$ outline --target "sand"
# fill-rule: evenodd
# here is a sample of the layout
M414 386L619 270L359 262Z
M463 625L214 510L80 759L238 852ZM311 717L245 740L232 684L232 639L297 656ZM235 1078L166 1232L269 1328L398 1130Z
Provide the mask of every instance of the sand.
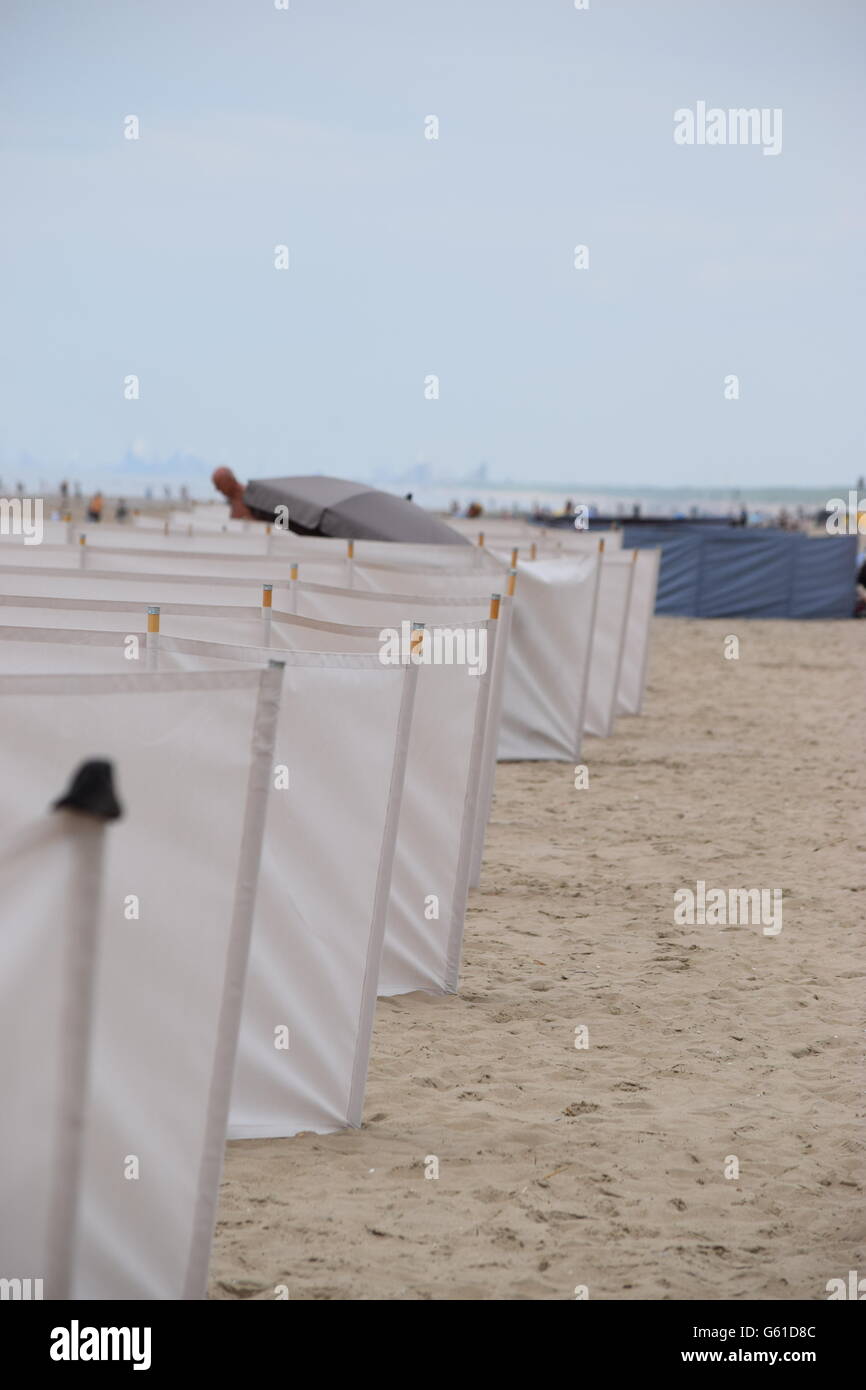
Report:
M866 623L656 620L645 714L618 722L614 737L584 744L591 785L576 791L573 768L559 764L501 765L481 887L471 898L459 997L413 995L379 1003L363 1128L356 1132L229 1144L211 1270L211 1298L269 1298L284 1284L292 1299L573 1299L579 1285L594 1299L821 1299L828 1279L866 1271L864 1076L866 816L863 793ZM755 926L674 926L673 893L700 880L713 887L782 887L784 927L774 938ZM722 656L728 633L740 638L739 660ZM424 1178L426 1156L438 1157L439 1179ZM589 1029L589 1047L575 1048L575 1028ZM731 1155L739 1162L739 1178L724 1176Z

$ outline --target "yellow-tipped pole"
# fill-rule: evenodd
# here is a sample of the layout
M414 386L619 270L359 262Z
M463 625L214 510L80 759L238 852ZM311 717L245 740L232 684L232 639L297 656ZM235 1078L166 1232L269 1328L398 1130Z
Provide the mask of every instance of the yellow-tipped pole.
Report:
M422 658L423 646L425 629L423 623L413 621L411 630L410 653L410 657L414 664L418 664Z
M79 564L81 568L84 568L86 563L86 534L80 532L79 537Z
M290 565L290 610L293 614L297 613L297 591L298 569L298 563L295 562Z
M262 589L262 613L264 625L264 645L270 645L271 633L272 603L273 587L272 583L264 583Z
M604 553L605 546L605 542L603 537L599 539L598 546L598 551L600 555Z
M147 610L147 627L146 660L147 669L152 671L157 669L160 625L160 606L149 606Z
M532 542L530 550L530 559L534 561L537 559L537 544L534 542Z
M485 537L483 530L478 533L478 540L477 542L479 547L484 547Z
M511 553L511 568L516 569L518 561L518 557L519 551L517 547L513 547Z
M494 621L499 618L501 595L497 593L491 594L489 618Z
M354 540L347 540L347 558L351 560L354 558Z
M513 596L515 591L517 572L516 568L511 568L508 573L507 592L508 596Z

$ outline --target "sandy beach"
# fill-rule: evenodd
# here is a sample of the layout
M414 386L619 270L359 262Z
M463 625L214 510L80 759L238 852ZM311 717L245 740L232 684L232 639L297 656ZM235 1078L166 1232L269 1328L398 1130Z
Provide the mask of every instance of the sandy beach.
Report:
M271 1298L282 1284L292 1299L572 1299L581 1285L592 1299L822 1299L828 1279L866 1270L864 1203L863 993L866 832L863 797L866 623L655 620L646 712L618 722L613 738L584 742L590 786L577 790L569 764L501 764L481 886L471 899L459 996L411 995L379 1002L363 1129L337 1134L229 1144L211 1270L211 1299ZM783 928L775 937L754 926L675 926L673 894L699 880L715 887L783 889ZM724 659L724 638L739 636L739 660ZM438 1179L424 1178L430 1157L438 1159ZM588 1029L588 1048L574 1046L580 1027Z

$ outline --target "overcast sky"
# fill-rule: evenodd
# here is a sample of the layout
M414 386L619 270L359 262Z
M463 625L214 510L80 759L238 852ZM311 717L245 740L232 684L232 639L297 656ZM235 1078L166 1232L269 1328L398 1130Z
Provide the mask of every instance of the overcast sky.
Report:
M0 475L113 481L122 459L161 480L199 482L189 454L205 469L226 461L243 477L321 471L357 477L427 461L439 475L460 474L486 460L492 478L612 485L804 485L853 481L864 469L863 265L866 224L866 7L857 0L589 0L588 11L564 0L291 0L287 12L269 0L1 0L3 357L0 363ZM782 152L766 155L760 145L676 145L673 112L707 107L782 110ZM589 247L589 269L574 269L574 246ZM275 246L289 246L289 270L274 268ZM124 378L139 377L140 399L124 399ZM740 399L725 399L725 377L738 377ZM425 399L425 378L439 377L439 399ZM140 121L140 139L124 138L128 115ZM425 139L426 117L439 119L439 139Z

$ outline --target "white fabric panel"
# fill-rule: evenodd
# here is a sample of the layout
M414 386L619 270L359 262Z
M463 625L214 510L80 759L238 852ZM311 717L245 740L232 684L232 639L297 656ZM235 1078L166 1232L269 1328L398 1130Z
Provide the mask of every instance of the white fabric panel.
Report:
M494 552L515 546L522 548L535 542L539 549L543 547L586 549L591 550L597 547L599 538L604 537L606 550L622 548L623 534L622 528L603 530L579 530L573 527L556 527L530 524L517 518L499 518L468 520L448 517L448 525L472 541L476 541L479 530L484 532L486 548ZM529 558L521 552L521 559Z
M616 551L622 548L622 532L605 533L603 538L596 532L575 532L573 536L566 532L565 542L555 539L557 533L549 533L546 541L536 537L508 537L496 542L495 547L488 552L504 565L509 564L513 550L518 549L518 560L531 562L531 548L533 541L536 546L536 558L547 559L586 553L598 553L600 548L599 541L604 538L604 552Z
M504 593L507 572L499 561L483 552L477 552L485 558L484 567L466 566L447 568L436 566L354 561L352 587L377 592L397 591L436 594L477 594ZM311 574L300 578L312 579Z
M299 536L273 529L269 534L262 524L249 534L159 532L101 525L83 527L65 523L45 522L42 544L25 546L23 536L0 537L0 559L4 563L34 564L43 567L89 567L113 571L135 568L141 572L220 573L223 563L239 573L261 574L265 561L279 571L296 562L316 572L320 582L350 583L352 567L345 540ZM360 541L354 542L354 562L404 569L428 568L447 573L497 571L499 562L484 549L462 545L447 546Z
M284 687L289 697L277 727L273 765L288 769L289 787L271 795L229 1128L229 1138L284 1136L308 1129L323 1132L360 1124L395 847L412 723L412 702L418 668L383 666L376 655L285 653ZM212 649L211 645L168 638L160 642L160 661ZM254 650L214 645L213 653L247 661ZM275 1047L275 1029L288 1028L289 1049ZM264 660L267 648L254 653Z
M261 609L226 605L166 604L160 609L160 635L245 646L266 646L274 656L282 651L349 651L378 653L381 647L380 628L326 623L273 611L268 619ZM53 628L70 634L78 630L98 630L117 633L121 638L129 634L146 635L147 611L143 605L134 606L127 602L81 598L74 599L0 595L0 627Z
M284 653L284 713L278 722L273 766L287 768L290 786L271 795L230 1118L229 1138L288 1136L305 1129L323 1133L360 1123L396 838L399 825L417 668L384 666L376 655ZM266 659L270 651L160 637L160 661ZM275 1047L277 1028L288 1028L289 1049Z
M410 731L412 693L417 672L382 667L374 657L343 658L337 668L286 666L288 688L300 696L303 719L287 720L279 732L275 759L290 768L290 792L276 794L269 820L231 1112L229 1138L283 1135L360 1125ZM289 1050L276 1050L274 1029L288 1027Z
M644 548L621 554L634 556L634 568L617 695L617 714L636 715L641 713L646 683L651 629L654 616L661 550L657 548Z
M280 605L293 603L299 615L327 622L358 622L368 626L391 627L403 620L414 620L445 625L449 623L465 625L487 620L490 609L490 596L482 592L468 594L434 593L397 593L344 588L298 581L294 589L275 591L275 599Z
M501 681L501 667L496 660L497 645L493 644L484 676L471 676L465 666L420 665L408 759L408 771L399 831L380 980L380 994L397 994L420 988L435 991L456 989L472 851L478 834L479 788L485 784L485 733L494 674ZM300 610L329 621L353 615L374 628L399 628L402 621L423 621L432 627L473 628L486 633L489 624L479 616L489 608L489 600L468 597L457 602L441 597L365 594L298 583L295 596ZM426 900L436 896L439 918L425 917Z
M513 613L508 640L498 754L499 759L573 759L579 755L591 651L599 554L597 548L588 554L519 563ZM472 576L414 571L411 582L417 592L438 593L446 584L456 593L473 584ZM355 585L382 588L392 578L383 567L356 564Z
M629 559L623 564L618 556L604 554L600 571L584 725L584 732L606 738L612 734L616 712L617 694L634 567Z
M389 996L418 989L433 992L456 992L475 829L491 668L482 676L470 676L464 666L431 665L419 667L415 711L409 749L409 774L406 781L378 993Z
M500 760L531 759L575 760L579 755L592 642L594 605L599 571L597 554L568 559L542 560L519 565L505 678L498 756Z
M92 1064L84 1124L78 1231L74 1252L73 1297L128 1299L203 1297L222 1159L232 1070L271 760L280 672L240 667L220 673L87 675L69 672L117 658L111 647L85 648L40 640L64 675L0 675L0 719L16 736L3 747L0 783L0 834L39 814L59 793L58 768L69 768L96 754L113 760L126 816L107 831L103 906L93 1009ZM20 640L0 650L4 672L19 661ZM124 907L130 893L140 898L140 920L125 920ZM138 1178L126 1178L131 1155L139 1161ZM183 769L183 797L177 795L178 770ZM33 668L45 669L44 650Z
M404 619L421 621L430 625L461 626L478 621L490 608L489 599L440 595L398 595L306 585L299 582L291 599L299 611L313 613L322 618L351 615L379 627L391 626ZM477 885L492 800L513 600L506 595L501 598L499 619L487 624L490 675L476 803L476 823L472 834L473 846L470 862L470 886Z
M486 833L492 810L504 696L505 680L511 636L514 608L512 597L506 596L502 601L499 619L492 634L493 650L489 703L484 735L475 830L470 864L469 887L477 887L480 883Z
M92 570L99 574L109 573L146 575L191 576L210 583L218 580L254 584L268 581L275 577L288 581L291 561L297 558L294 554L281 557L274 555L206 551L196 554L187 550L114 548L102 545L72 546L43 544L32 547L18 545L0 550L0 562L4 566L31 567L42 571L78 569L85 573ZM309 578L324 583L345 584L351 580L352 564L348 559L309 558L303 562Z
M249 607L261 605L262 586L260 582L238 577L120 573L53 568L43 570L0 565L0 593L9 595L80 597L91 599L110 599L147 605L168 603L227 604ZM290 580L273 580L274 605L279 594L290 589Z
M90 1053L92 983L96 965L96 930L102 889L104 824L66 811L44 813L28 824L14 805L3 807L0 873L0 1100L3 1130L0 1162L0 1277L43 1279L45 1299L70 1298L81 1162L81 1116L84 1110Z

